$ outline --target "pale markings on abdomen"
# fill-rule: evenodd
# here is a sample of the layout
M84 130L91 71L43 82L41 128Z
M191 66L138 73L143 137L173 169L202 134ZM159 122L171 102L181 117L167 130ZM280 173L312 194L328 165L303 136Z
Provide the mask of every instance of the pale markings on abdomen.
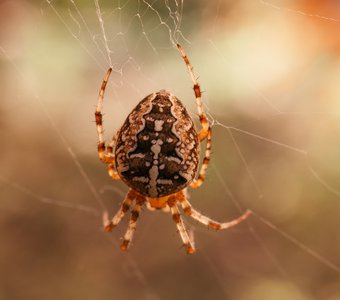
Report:
M136 176L132 178L132 180L138 182L147 183L149 182L149 178L142 176Z
M157 179L159 174L158 170L158 166L156 165L154 165L150 168L149 173L150 178L149 185L149 189L148 191L151 197L155 197L155 199L158 195L157 188Z
M156 131L162 131L164 122L163 120L155 120L155 124L154 129Z
M170 156L169 156L165 158L169 161L173 161L177 163L178 164L182 163L180 162L182 161L178 158Z
M173 181L169 179L158 179L157 182L159 184L165 184L170 185L168 184L173 184Z
M139 153L135 153L137 154L133 154L129 156L131 159L134 158L144 158L145 156L145 154Z
M152 143L153 145L151 146L151 150L154 154L154 159L157 159L159 154L161 151L161 146L163 143L163 141L159 139L157 140L153 140Z
M116 146L116 160L118 172L123 180L131 187L143 195L155 198L162 197L168 195L186 187L194 179L198 164L198 160L199 150L197 136L193 123L184 106L177 98L166 91L162 90L143 99L128 116L119 133Z
M158 196L157 185L157 181L159 173L159 168L158 164L159 164L158 158L159 154L161 151L161 146L163 143L163 141L159 139L157 140L152 140L152 143L151 150L154 155L153 156L153 165L149 171L149 175L150 179L149 184L149 193L152 197L156 197Z

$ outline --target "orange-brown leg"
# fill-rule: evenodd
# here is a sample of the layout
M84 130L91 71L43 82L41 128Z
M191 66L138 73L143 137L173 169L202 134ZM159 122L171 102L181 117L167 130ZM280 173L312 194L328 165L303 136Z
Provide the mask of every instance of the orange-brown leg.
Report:
M111 73L112 69L110 68L107 73L104 79L99 93L97 105L95 115L95 119L98 137L98 154L101 161L109 165L109 173L112 179L120 179L116 171L114 166L115 158L113 152L114 145L115 141L114 137L108 146L106 146L104 135L103 121L102 114L101 110L103 105L105 90L109 77Z
M184 224L179 211L176 203L177 199L176 198L177 194L173 195L175 196L169 198L168 204L170 208L174 222L175 222L179 233L183 242L185 249L188 254L193 254L195 251L195 247L193 242L190 238L187 232Z
M127 194L121 205L119 209L112 219L113 220L109 220L108 213L106 212L104 213L103 218L103 222L104 230L108 232L112 231L112 230L122 219L131 206L136 197L136 193L132 190L130 189Z
M121 248L122 251L126 251L128 248L132 240L134 233L136 229L137 221L140 215L141 209L142 211L143 202L137 202L133 208L131 212L131 215L128 227L123 239L123 241L120 248Z
M209 127L207 136L206 141L205 158L204 156L203 162L200 169L198 178L193 180L193 181L190 185L190 187L195 189L200 187L203 183L205 179L206 170L207 170L210 161L211 149L211 127Z
M203 110L203 107L201 93L200 87L195 76L193 72L193 67L190 62L181 46L177 44L178 49L186 65L193 83L193 87L195 95L197 108L200 121L202 128L199 134L199 140L201 141L205 139L208 134L208 130L210 126L210 125L205 114Z
M183 193L183 196L182 196L178 198L183 209L185 213L185 214L189 216L210 228L217 230L221 230L229 228L237 225L243 221L248 217L251 215L251 211L248 210L243 214L239 217L231 221L222 223L214 220L202 214L193 208Z
M205 174L209 163L211 151L211 128L206 116L203 110L203 107L200 87L193 72L193 68L190 62L181 46L178 43L177 46L186 65L193 83L196 101L197 108L200 121L202 128L199 134L199 140L200 142L206 139L206 144L205 155L199 174L198 178L193 181L190 186L193 188L199 188L203 183L205 178Z

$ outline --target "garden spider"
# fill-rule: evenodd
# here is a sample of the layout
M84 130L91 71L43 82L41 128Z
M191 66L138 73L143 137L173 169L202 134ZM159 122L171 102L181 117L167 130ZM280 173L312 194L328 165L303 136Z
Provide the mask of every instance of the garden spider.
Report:
M187 187L197 188L202 185L209 162L211 150L211 127L203 110L200 87L193 72L193 68L180 45L176 45L184 60L192 80L198 113L202 129L197 134L193 121L180 100L170 93L164 90L148 95L134 108L110 143L106 145L104 137L103 121L101 112L104 98L105 89L112 69L108 70L100 90L95 116L98 139L98 152L100 160L107 165L109 175L114 180L123 180L130 188L118 211L110 221L106 212L103 218L105 231L111 231L122 219L127 211L131 210L131 217L120 249L126 252L132 239L136 226L137 220L144 204L153 209L170 209L185 248L188 254L195 253L195 247L186 230L178 208L179 203L184 213L205 225L216 230L226 229L238 224L250 215L250 211L246 211L243 215L229 222L221 223L208 218L193 208L187 199L186 192ZM199 164L200 142L206 140L205 155L197 179L195 179Z

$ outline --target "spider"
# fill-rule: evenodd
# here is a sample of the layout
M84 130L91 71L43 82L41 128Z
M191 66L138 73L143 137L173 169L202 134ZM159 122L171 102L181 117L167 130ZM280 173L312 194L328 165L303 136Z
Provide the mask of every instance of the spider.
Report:
M131 215L128 226L121 245L121 250L126 251L130 244L136 229L136 224L144 204L152 210L159 209L170 210L187 253L191 254L195 252L194 242L189 236L182 219L178 206L179 204L186 215L215 230L227 229L238 224L251 214L248 210L238 218L228 222L220 223L202 214L192 207L187 198L186 191L188 186L195 189L203 184L210 159L212 136L211 126L203 110L200 87L193 72L193 68L181 46L177 44L178 49L186 65L192 81L199 118L202 129L197 133L193 121L181 101L169 92L164 89L146 96L131 112L120 129L114 136L111 142L106 144L104 136L102 109L105 90L112 68L108 70L100 89L95 115L96 127L98 135L98 152L100 160L107 165L108 172L113 180L122 180L130 188L118 211L110 221L107 212L103 215L104 230L110 232L122 219L131 208ZM198 173L199 161L200 143L205 140L205 157Z

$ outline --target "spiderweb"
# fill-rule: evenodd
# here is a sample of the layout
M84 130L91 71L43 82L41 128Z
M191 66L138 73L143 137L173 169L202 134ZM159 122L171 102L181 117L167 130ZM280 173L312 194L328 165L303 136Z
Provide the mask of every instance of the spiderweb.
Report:
M41 2L5 1L0 4L1 114L1 135L2 147L0 181L1 193L1 251L2 262L0 299L118 298L167 299L340 299L339 212L339 125L338 77L339 69L337 29L339 25L338 4L330 1L286 1L285 5L277 1L218 1L214 2L173 0L107 1L46 1ZM103 209L115 213L127 189L121 182L112 182L97 157L94 113L99 87L108 67L114 67L104 101L104 124L108 141L138 101L153 91L168 89L183 101L194 117L196 113L192 84L175 44L180 42L193 65L204 95L205 110L213 127L213 154L206 181L200 189L189 191L192 204L207 215L222 221L234 218L247 208L254 211L250 221L228 231L214 232L186 218L185 222L194 235L198 252L193 256L185 255L170 215L143 211L131 249L127 254L119 251L120 238L126 229L126 219L110 234L104 234L100 226Z

